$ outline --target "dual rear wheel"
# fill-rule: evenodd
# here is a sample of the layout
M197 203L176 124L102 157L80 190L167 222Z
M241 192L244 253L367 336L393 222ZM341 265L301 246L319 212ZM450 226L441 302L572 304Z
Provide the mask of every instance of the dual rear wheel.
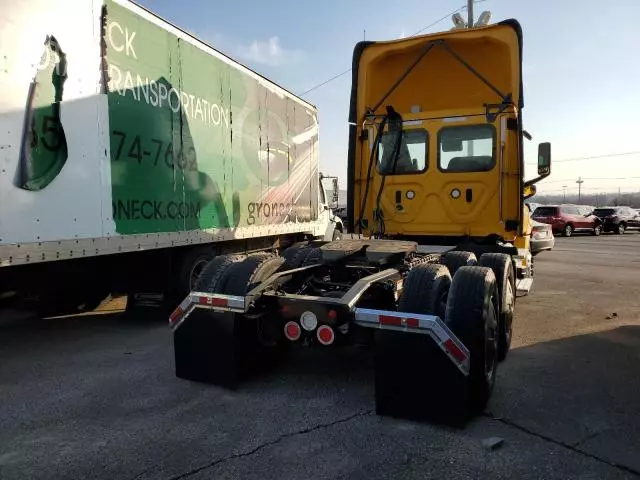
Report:
M427 335L380 331L376 339L376 409L379 414L415 418L422 418L454 425L462 424L485 408L494 388L497 365L506 355L510 347L515 293L515 282L513 266L509 256L501 254L483 254L479 260L470 252L455 252L453 256L443 258L443 264L427 264L416 267L407 275L398 307L400 312L437 315L467 348L470 356L470 373L465 377Z

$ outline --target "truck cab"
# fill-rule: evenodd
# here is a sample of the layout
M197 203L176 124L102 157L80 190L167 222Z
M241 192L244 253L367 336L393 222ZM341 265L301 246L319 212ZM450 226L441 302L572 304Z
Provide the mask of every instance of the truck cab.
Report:
M350 118L350 127L348 216L350 225L356 232L380 238L410 239L423 244L457 245L470 243L485 246L510 246L526 252L531 228L524 201L532 185L549 174L550 144L540 144L539 177L530 182L524 180L523 139L531 137L523 130L522 111L524 106L521 75L521 28L516 20L508 20L491 26L453 31L386 42L360 42L355 49Z

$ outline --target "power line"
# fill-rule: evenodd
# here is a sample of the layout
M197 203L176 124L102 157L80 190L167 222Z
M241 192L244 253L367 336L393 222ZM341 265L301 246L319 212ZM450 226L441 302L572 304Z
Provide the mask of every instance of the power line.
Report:
M353 69L350 68L338 74L337 74L321 83L300 94L301 97L306 95L311 92L335 80L348 73Z
M583 177L582 176L583 180L596 181L611 180L629 180L640 179L640 176L628 176L626 177ZM541 186L564 182L570 182L575 180L575 178L567 178L563 179L560 179L548 181L543 180L540 184Z
M553 163L558 163L578 161L614 157L633 155L640 154L640 151L630 151L632 152L627 152L607 154L593 156L581 157L570 158L566 159L554 160ZM526 162L526 164L534 165L538 162Z
M442 17L430 24L417 31L410 36L411 37L415 36L424 31L436 25L442 21L450 17L456 13L460 12L466 9L467 7L468 6L464 5L446 15Z
M465 6L460 7L417 31L408 37L406 38L411 38L428 29L436 25L442 21L459 12L466 9L466 4ZM302 97L315 90L343 76L352 71L352 68L349 69L337 74L298 95ZM485 0L478 0L483 1Z

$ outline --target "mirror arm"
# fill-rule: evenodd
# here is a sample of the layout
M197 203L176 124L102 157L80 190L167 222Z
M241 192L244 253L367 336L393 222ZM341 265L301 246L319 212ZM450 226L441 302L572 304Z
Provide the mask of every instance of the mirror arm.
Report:
M524 187L526 187L531 186L549 176L549 174L545 175L542 175L535 178L531 180L529 180L524 183Z

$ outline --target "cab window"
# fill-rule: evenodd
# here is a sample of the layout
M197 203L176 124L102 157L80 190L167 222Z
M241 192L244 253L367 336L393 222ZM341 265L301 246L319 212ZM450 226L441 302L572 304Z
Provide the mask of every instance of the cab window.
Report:
M422 129L413 129L411 130L404 130L400 138L399 153L396 161L394 158L394 150L398 147L396 143L398 138L397 134L389 132L385 132L381 137L378 149L378 172L385 175L400 174L411 174L420 173L426 171L427 167L428 135L426 130Z
M493 125L472 125L441 128L438 135L438 165L440 170L447 172L483 172L492 170L496 164L495 155L495 130Z

